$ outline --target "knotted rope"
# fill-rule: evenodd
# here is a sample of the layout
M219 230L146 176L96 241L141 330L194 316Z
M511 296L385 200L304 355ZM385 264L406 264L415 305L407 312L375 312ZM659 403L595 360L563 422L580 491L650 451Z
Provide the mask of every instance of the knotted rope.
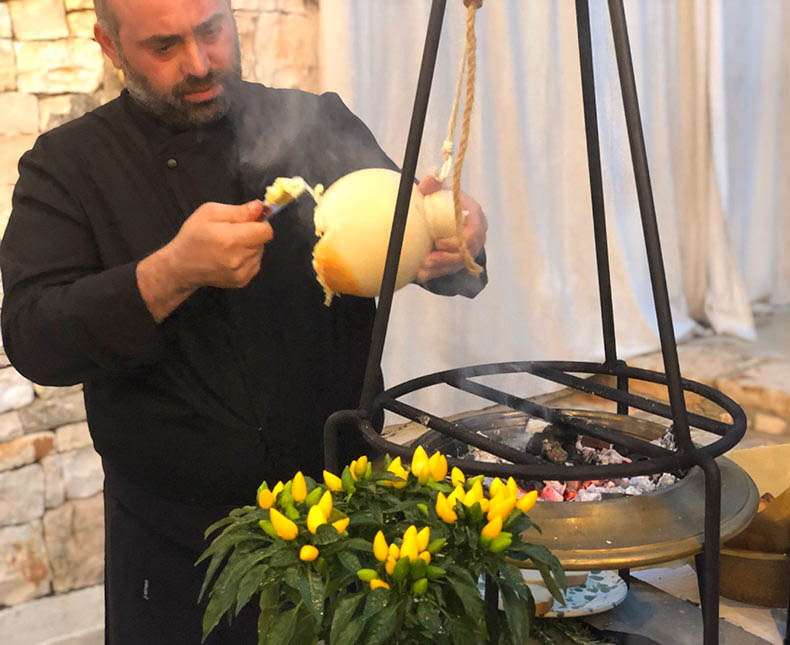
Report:
M461 189L461 178L464 160L468 145L475 86L476 66L476 44L475 25L476 11L482 7L483 0L463 0L467 9L465 46L446 138L441 147L444 161L440 170L435 176L443 185L452 168L453 174L452 185L456 230L456 235L467 271L476 276L482 272L482 268L475 262L467 246L463 231L463 212L460 199ZM466 78L466 86L464 100L464 106L458 150L454 166L452 160L454 135L464 78Z

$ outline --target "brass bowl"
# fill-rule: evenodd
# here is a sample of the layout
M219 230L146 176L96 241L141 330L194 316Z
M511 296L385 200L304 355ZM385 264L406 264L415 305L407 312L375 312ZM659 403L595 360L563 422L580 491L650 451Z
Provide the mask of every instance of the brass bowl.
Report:
M771 553L723 547L721 551L720 566L720 595L741 602L768 607L787 607L790 600L790 554Z
M524 536L527 541L546 546L559 558L565 569L578 571L629 568L652 565L692 555L701 551L704 543L704 516L705 498L704 475L700 467L693 467L685 477L674 484L648 494L587 502L539 502L529 513L530 518L542 528L542 534L531 528ZM756 514L759 498L757 488L747 473L730 459L720 456L717 460L721 473L721 541L732 538L745 528ZM453 416L452 420L463 421L467 427L484 431L490 438L513 439L524 443L524 414L505 408L496 408ZM563 410L564 414L576 414L638 437L651 440L663 435L665 428L660 424L633 417L598 411ZM450 438L430 432L417 441L446 452Z

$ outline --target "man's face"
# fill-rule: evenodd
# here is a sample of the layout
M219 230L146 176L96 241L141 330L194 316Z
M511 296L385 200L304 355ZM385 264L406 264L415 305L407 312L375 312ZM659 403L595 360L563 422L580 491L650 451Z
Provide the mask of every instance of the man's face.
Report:
M184 127L209 123L221 117L229 107L233 88L241 79L239 42L228 0L112 0L111 4L118 21L119 30L114 53L101 43L115 65L123 70L129 92L153 113L172 125Z

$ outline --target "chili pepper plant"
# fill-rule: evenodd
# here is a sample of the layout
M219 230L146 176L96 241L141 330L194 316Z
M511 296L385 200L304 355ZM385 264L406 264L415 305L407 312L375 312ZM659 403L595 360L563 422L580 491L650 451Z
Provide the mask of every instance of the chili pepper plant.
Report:
M345 644L356 643L521 643L533 631L535 604L515 561L530 560L530 567L540 570L547 587L560 602L566 579L559 561L544 547L524 542L523 533L531 528L539 530L526 515L536 502L537 492L521 493L512 477L505 482L495 477L486 489L482 475L468 479L458 467L448 474L447 458L438 451L430 457L418 446L407 469L398 458L385 457L382 468L374 469L365 455L347 465L339 476L324 470L322 483L298 473L290 480L270 487L264 481L258 489L256 504L239 508L207 529L206 538L218 532L198 562L209 560L200 597L209 594L202 627L204 639L224 616L231 621L250 601L259 604L258 644L309 643ZM480 592L485 576L498 587L500 608L488 607Z

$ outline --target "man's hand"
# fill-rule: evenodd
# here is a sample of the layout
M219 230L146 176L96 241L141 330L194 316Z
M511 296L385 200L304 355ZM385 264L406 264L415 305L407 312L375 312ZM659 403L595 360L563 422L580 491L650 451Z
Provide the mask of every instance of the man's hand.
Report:
M202 205L185 221L175 238L163 248L144 259L137 266L138 286L142 297L155 320L159 323L196 290L204 285L225 288L238 288L246 286L259 271L265 243L273 237L273 230L268 222L259 220L263 210L263 203L256 200L237 206L209 202Z
M416 280L421 283L440 276L455 273L464 267L463 257L460 251L458 241L454 236L435 240L433 251L429 254L421 266L416 276ZM461 205L465 215L463 226L463 232L468 249L473 257L477 256L485 243L487 228L487 220L480 205L468 195L461 192ZM420 181L419 188L423 195L429 195L441 189L439 181L434 176L427 176Z

